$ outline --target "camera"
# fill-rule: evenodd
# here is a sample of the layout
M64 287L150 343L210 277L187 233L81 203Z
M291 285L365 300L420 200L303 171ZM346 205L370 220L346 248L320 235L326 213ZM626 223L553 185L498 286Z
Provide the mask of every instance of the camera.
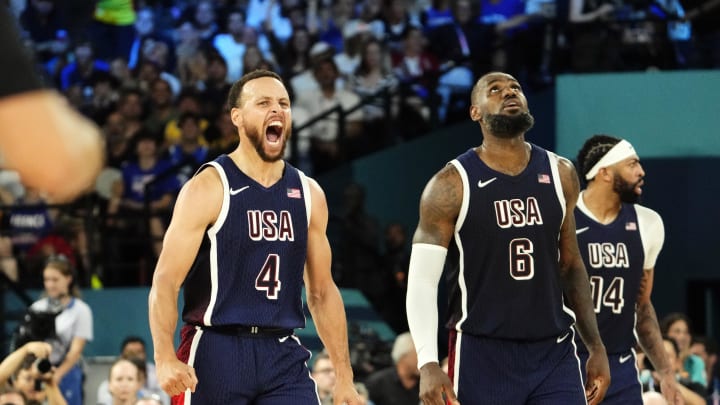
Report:
M50 361L46 358L37 358L33 364L33 367L37 370L39 374L44 374L52 370L52 365Z

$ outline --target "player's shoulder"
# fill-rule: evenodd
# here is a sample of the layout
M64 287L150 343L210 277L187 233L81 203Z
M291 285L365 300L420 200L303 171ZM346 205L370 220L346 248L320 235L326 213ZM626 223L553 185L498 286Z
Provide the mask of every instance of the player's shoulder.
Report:
M647 223L658 223L662 224L662 217L656 211L652 209L639 204L634 204L633 206L639 219Z

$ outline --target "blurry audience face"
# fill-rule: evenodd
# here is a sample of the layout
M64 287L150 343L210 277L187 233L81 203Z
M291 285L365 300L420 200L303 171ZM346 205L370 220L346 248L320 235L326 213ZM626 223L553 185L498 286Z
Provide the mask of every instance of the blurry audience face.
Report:
M416 54L421 53L424 47L425 43L425 39L421 31L417 29L411 29L408 33L404 41L406 53Z
M43 272L43 279L45 292L50 299L60 299L69 295L70 291L70 287L72 280L72 276L65 275L59 270L51 266L46 266Z
M103 128L106 139L108 143L113 144L125 140L126 128L124 119L121 114L115 112L108 115L105 124Z
M243 41L242 41L245 45L250 46L252 45L255 46L258 44L258 34L256 30L252 27L246 26L243 30Z
M205 1L201 1L197 6L195 13L195 21L199 27L205 28L210 26L214 23L215 19L215 14L213 6L211 2Z
M218 82L225 83L227 75L227 65L220 60L216 58L217 59L211 59L207 67L207 71L208 79L214 82Z
M5 405L25 405L26 403L24 399L20 393L12 392L10 393L0 394L0 404Z
M110 74L122 82L123 82L132 77L132 75L128 66L127 61L123 58L117 58L111 61L110 68Z
M375 41L371 41L366 45L363 56L365 60L368 67L372 69L378 69L382 67L382 51L381 47L379 43Z
M125 95L125 96L118 107L118 110L126 120L137 120L141 118L142 112L142 103L139 95L134 93L130 93Z
M327 396L333 392L336 380L335 370L329 358L318 358L313 365L312 377L315 381L321 397Z
M243 56L243 68L246 73L255 70L263 59L263 57L258 47L254 46L248 46Z
M45 395L44 391L35 391L35 380L38 376L30 369L20 369L18 372L13 382L13 387L24 394L28 400L41 402L45 400Z
M335 86L335 82L338 77L338 71L333 61L328 59L319 62L314 70L314 74L315 78L319 85L321 89L333 89Z
M142 9L137 13L137 17L135 23L135 29L138 34L142 37L151 34L154 30L154 13L149 9Z
M683 320L677 320L668 327L667 335L674 340L677 344L681 352L687 351L690 346L691 338L688 327L687 323Z
M176 32L177 40L182 44L187 44L197 42L199 35L197 31L194 27L191 22L185 22L177 28Z
M200 136L201 132L198 122L192 118L186 118L182 123L180 128L181 132L181 139L186 142L194 143L197 142Z
M111 367L108 387L114 401L121 401L124 403L129 403L137 397L137 394L141 387L139 377L139 370L133 363L127 360L120 360Z
M170 105L172 102L172 92L169 84L164 80L157 80L153 83L150 95L153 105L163 107Z
M306 29L295 30L292 39L292 46L297 54L301 55L308 51L310 47L310 36Z
M147 357L146 354L146 350L144 344L140 342L132 341L134 342L129 342L125 345L121 354L125 358L135 358L140 359L145 362Z
M240 36L242 35L245 27L245 17L242 13L238 12L232 12L229 16L227 22L227 29L230 34Z

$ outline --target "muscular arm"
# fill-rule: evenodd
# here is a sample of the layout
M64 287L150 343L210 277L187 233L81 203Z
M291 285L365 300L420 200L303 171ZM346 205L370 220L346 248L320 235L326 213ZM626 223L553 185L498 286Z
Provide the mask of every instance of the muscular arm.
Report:
M423 403L429 405L444 405L443 393L453 404L457 403L450 379L440 368L438 363L437 334L438 313L437 302L438 283L442 273L446 253L455 229L455 223L459 214L463 196L463 188L460 176L454 166L448 165L435 175L430 181L423 192L420 203L420 219L413 238L413 249L411 255L408 279L407 308L408 322L418 355L418 364L420 368L420 397Z
M187 182L179 194L171 222L164 237L162 251L158 260L149 297L149 320L155 353L154 357L157 367L159 380L162 380L163 365L177 361L173 338L176 327L178 315L177 301L180 288L193 262L201 244L203 236L208 226L214 222L220 210L223 196L221 183L217 172L209 167ZM160 381L162 388L171 395L184 391L181 386L173 388L174 381L164 386ZM191 383L184 381L186 385Z
M575 220L573 214L579 193L579 182L574 168L568 160L562 158L559 163L560 174L563 187L563 191L566 201L566 216L561 228L560 241L560 276L564 292L570 306L576 314L576 325L582 339L589 350L600 347L604 352L604 347L600 337L591 297L589 278L580 254L577 242Z
M341 295L332 278L331 271L331 263L332 255L326 232L328 220L328 209L324 193L318 184L314 180L309 179L311 194L312 209L308 233L308 240L307 257L304 278L308 306L319 335L330 357L336 371L337 381L335 397L353 395L349 390L353 385L353 375L349 355L346 319L345 311Z
M589 279L577 244L575 220L573 215L579 192L579 183L577 174L571 162L561 157L558 166L564 195L566 202L566 214L560 232L560 278L565 297L576 315L576 326L581 338L588 349L589 355L586 365L586 393L589 404L593 405L601 402L610 383L610 371L605 347L601 340L592 302Z

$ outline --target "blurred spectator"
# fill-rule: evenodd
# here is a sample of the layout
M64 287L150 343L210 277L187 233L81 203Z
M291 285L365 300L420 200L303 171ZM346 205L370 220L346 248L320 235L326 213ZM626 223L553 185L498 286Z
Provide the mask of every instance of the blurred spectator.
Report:
M60 86L61 90L65 90L74 85L81 85L83 92L90 91L101 72L108 72L110 67L108 63L100 59L96 59L93 45L88 40L77 44L74 49L74 56L75 60L64 68L61 73L60 80Z
M343 29L343 47L342 51L335 54L334 60L342 77L346 80L353 76L360 62L361 55L361 51L365 42L375 37L370 30L370 26L358 20L353 20L346 23Z
M343 143L363 136L363 111L359 109L345 115L344 127L340 127L338 113L332 113L316 123L310 128L312 143L312 158L314 171L318 173L339 165L344 159ZM339 106L345 112L357 106L361 100L356 94L338 87L336 83L340 73L332 59L325 59L317 62L313 69L315 79L319 85L320 89L296 94L296 103L308 111L311 117L317 116Z
M214 2L207 0L200 0L194 8L193 19L195 26L199 33L200 40L205 44L210 45L213 43L214 37L218 34L219 28L217 23Z
M86 342L93 340L93 318L91 308L80 299L75 272L70 262L62 254L50 258L47 262L43 271L44 285L44 297L32 304L30 309L39 312L55 312L60 311L55 320L55 337L45 340L53 346L48 360L55 366L53 376L53 382L58 385L65 399L69 405L83 405L83 374L81 358Z
M386 225L384 239L384 252L381 259L381 263L383 278L382 282L388 284L385 302L380 308L380 313L392 329L397 333L408 330L407 319L405 309L405 302L407 291L407 274L410 255L408 249L407 233L403 225L396 222Z
M227 79L228 68L225 59L217 53L214 52L208 55L207 76L205 83L205 88L201 95L204 102L204 115L213 121L223 110L225 106L227 95L231 86Z
M311 376L316 384L319 398L322 405L333 405L332 395L335 387L336 376L334 367L328 354L324 351L315 355L311 372Z
M396 336L391 355L395 366L380 370L370 375L365 383L370 394L370 399L377 405L417 405L419 401L419 372L417 362L417 356L410 332L406 332Z
M176 168L178 181L182 185L189 179L202 164L208 161L208 146L201 144L199 140L202 134L200 127L200 117L190 112L186 112L181 114L177 121L181 131L180 142L169 146L168 153L171 164Z
M144 120L143 125L147 130L156 135L161 136L166 126L169 121L178 117L178 113L173 101L173 97L171 88L168 82L161 78L156 78L150 85L149 97L148 114Z
M273 54L277 56L277 61L280 71L287 83L295 75L307 70L310 68L310 49L313 44L314 40L308 30L304 28L299 28L294 30L292 36L284 43L280 41L272 32L268 32L268 38L271 44Z
M701 358L705 365L705 372L708 383L707 390L707 394L710 395L715 391L720 389L720 383L718 380L718 376L716 373L716 369L718 365L717 348L717 344L715 340L711 338L703 336L693 336L692 343L690 349L691 353Z
M208 128L207 132L215 132L211 146L208 159L213 159L221 154L227 154L234 150L239 145L239 137L237 133L237 130L232 122L229 111L226 107L221 113L217 115L213 124Z
M161 405L169 405L170 399L162 390L158 384L156 372L154 363L147 361L147 353L145 343L142 338L135 336L128 336L123 339L119 359L123 359L132 360L139 365L139 378L140 386L137 397L155 397ZM109 380L105 380L97 387L97 396L98 404L112 404L112 399L109 384Z
M290 79L291 95L295 101L300 95L319 90L319 85L314 74L314 66L320 61L333 58L336 52L332 46L326 42L322 41L318 41L313 44L309 51L309 65L306 70L295 74ZM339 76L336 85L343 88L344 83Z
M720 21L720 1L716 0L687 0L683 2L687 11L685 18L693 23L693 67L703 69L707 69L720 68L720 25L716 22Z
M330 14L321 26L318 33L319 40L327 43L333 48L335 53L341 52L344 46L343 39L343 29L349 22L355 18L354 0L337 0L332 2L328 10Z
M363 105L364 125L366 136L364 145L357 145L353 148L362 154L380 149L384 147L395 143L394 139L390 139L390 126L393 116L395 97L393 97L398 85L398 80L392 73L389 56L381 41L373 38L364 43L361 47L359 65L353 74L348 84L350 89L364 99L377 95L383 91L387 91L386 95L370 99Z
M264 21L271 20L271 25L274 35L282 42L286 41L292 34L292 22L282 14L282 4L276 0L249 0L247 3L247 9L246 24L251 27L257 30L262 30Z
M134 29L133 25L136 19L135 9L131 0L97 0L94 13L94 23L91 29L92 36L97 53L99 59L108 61L118 57L128 57L132 45L134 34Z
M18 348L5 358L0 365L0 403L14 405L34 404L63 405L67 404L54 380L54 373L52 369L46 370L38 370L38 361L47 360L52 348L47 342L31 341ZM8 385L6 381L11 381L13 385ZM46 367L46 364L40 368Z
M132 87L136 87L143 93L151 93L151 86L156 80L161 79L167 82L174 97L179 95L182 88L182 84L179 79L162 68L164 62L156 62L152 59L165 60L165 57L159 57L151 56L140 61L136 69L137 79ZM162 42L156 42L152 40L145 41L146 48L153 48L153 54L157 53L160 54L165 53L167 46Z
M123 115L118 112L112 112L107 118L103 127L103 133L105 138L106 154L106 167L120 168L122 163L129 159L133 152L130 145L133 134L128 131Z
M113 188L113 195L109 202L107 211L113 232L127 243L138 244L144 248L148 245L147 241L141 239L149 235L151 239L152 253L158 255L162 246L162 238L165 231L166 219L180 185L171 170L170 160L160 158L160 139L143 129L134 136L136 159L123 163L122 168L122 179L117 181ZM124 262L133 259L142 261L145 257L146 249L129 249L110 240L109 259ZM124 285L133 285L149 281L144 279L146 267L142 266L138 279L132 281L132 274L109 274L110 281ZM112 217L120 213L122 218ZM143 266L149 265L149 263L142 263Z
M232 9L227 16L226 31L215 36L213 45L224 59L227 65L227 81L234 82L239 79L243 71L242 62L242 57L245 51L245 44L243 39L245 24L245 15L243 11L239 9Z
M436 56L426 49L427 41L422 31L415 27L409 27L404 34L402 47L399 51L392 54L392 61L393 71L400 81L400 94L401 100L398 115L398 121L405 124L398 128L403 139L409 139L417 136L427 131L431 112L429 106L437 106L437 95L433 92L436 89L440 66Z
M194 89L190 88L188 89L184 89L177 99L177 117L184 113L192 113L202 117L202 105L200 99L200 93ZM169 120L164 129L163 136L165 147L179 142L181 135L181 131L179 127L177 118ZM202 118L200 122L200 127L203 132L206 130L209 124L205 118ZM204 145L208 144L207 140L201 135L200 143Z
M608 21L615 9L614 3L602 0L569 0L568 28L567 32L570 45L570 66L573 71L580 72L608 71L619 65L619 59L620 39L618 33L611 29Z
M54 0L29 0L25 8L20 17L20 24L32 40L33 49L39 62L44 63L64 53L68 48L70 43L70 39L66 22L64 17L62 8L57 8Z
M172 40L156 29L155 20L155 14L152 8L146 7L137 11L137 18L134 25L134 35L129 54L125 56L128 60L127 65L130 69L134 69L138 64L143 54L143 50L145 47L145 42L148 40L164 42L168 49L168 58L173 59L174 55ZM174 64L173 60L168 60L165 66L171 71Z
M140 90L130 88L122 91L118 100L116 111L122 116L125 129L125 139L131 139L141 129L144 116L144 112L143 95Z
M400 50L403 44L406 31L411 27L421 28L420 21L409 13L409 9L408 0L383 0L383 20L385 27L385 31L384 40L391 52L396 52Z
M109 372L109 378L107 387L111 397L109 401L102 401L98 400L98 405L134 405L137 400L142 384L142 372L136 362L132 359L120 357L111 366Z
M701 358L695 355L690 352L690 345L692 337L689 318L685 315L681 313L672 313L667 315L660 320L660 329L662 334L667 336L673 340L677 346L677 356L679 363L682 367L678 372L681 373L681 377L685 378L691 382L699 384L705 389L708 385L704 362Z
M432 0L426 9L421 12L420 20L423 27L429 30L432 30L441 26L453 23L454 19L451 7L451 0Z

